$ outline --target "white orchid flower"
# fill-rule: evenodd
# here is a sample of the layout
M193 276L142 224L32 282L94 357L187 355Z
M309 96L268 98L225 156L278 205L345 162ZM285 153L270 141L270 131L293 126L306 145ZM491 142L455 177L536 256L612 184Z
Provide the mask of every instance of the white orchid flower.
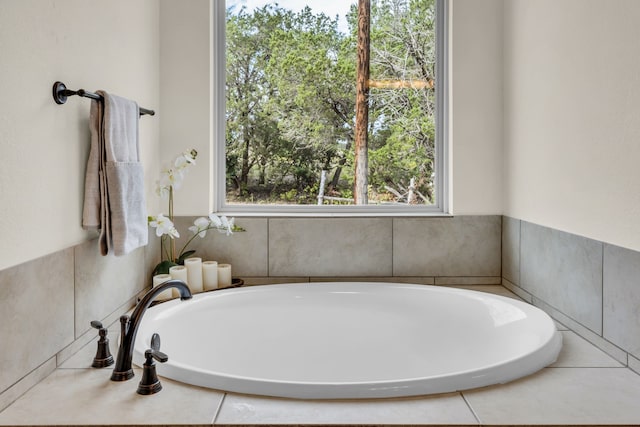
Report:
M174 165L177 170L181 170L187 167L189 164L187 160L184 156L180 155L182 156L177 157L174 162Z
M209 215L209 219L212 225L216 228L218 228L222 226L222 222L220 218L216 215L212 213Z
M169 194L169 187L165 185L163 185L159 180L157 181L156 182L156 193L159 197L164 198L168 196Z
M233 234L234 224L234 218L230 218L227 222L227 226L226 235L228 236L232 234Z
M226 235L230 235L233 234L233 230L234 220L233 218L229 219L225 216L224 215L220 217L221 224L219 228L218 226L220 232L222 233L226 233Z
M196 164L195 159L197 152L193 149L189 151L186 151L180 155L175 159L174 164L175 168L179 170L184 170L188 167Z
M156 235L159 237L164 235L168 235L172 238L180 238L179 234L173 223L170 219L166 217L162 214L158 214L157 217L149 217L149 225L154 228L156 228Z
M206 236L206 232L210 224L210 222L207 218L203 217L199 217L201 218L197 218L194 222L194 225L188 228L192 233L197 234L200 238L204 238Z
M194 149L190 149L192 150L186 151L183 154L184 159L189 163L189 164L194 165L196 164L195 160L197 155L197 151Z

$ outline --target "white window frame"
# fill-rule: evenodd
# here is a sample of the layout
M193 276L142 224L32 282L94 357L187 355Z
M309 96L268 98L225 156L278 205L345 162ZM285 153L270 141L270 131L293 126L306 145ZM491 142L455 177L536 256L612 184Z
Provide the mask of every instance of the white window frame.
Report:
M446 216L450 215L449 196L450 165L449 158L449 40L449 0L436 0L436 82L436 116L435 167L434 185L437 204L431 205L322 205L232 205L226 203L226 165L225 144L226 84L225 80L226 66L226 45L225 41L226 5L224 0L212 0L212 68L211 85L212 89L213 169L212 175L214 192L213 197L214 211L228 215L247 216L313 216L318 217L357 216Z

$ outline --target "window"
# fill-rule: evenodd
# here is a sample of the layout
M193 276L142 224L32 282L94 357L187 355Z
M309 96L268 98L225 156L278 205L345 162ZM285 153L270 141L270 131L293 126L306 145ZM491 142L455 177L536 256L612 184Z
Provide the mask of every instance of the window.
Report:
M304 8L287 6L301 2L229 0L214 3L216 27L214 38L218 63L214 68L216 113L214 119L217 144L217 209L222 212L247 213L365 213L447 213L446 156L446 77L445 0L371 0L368 38L358 34L358 19L364 15L357 2L309 0ZM365 40L370 43L365 99L368 115L357 113L357 104L358 52ZM356 160L356 147L361 146L364 133L367 145ZM357 197L358 188L365 189L365 201Z

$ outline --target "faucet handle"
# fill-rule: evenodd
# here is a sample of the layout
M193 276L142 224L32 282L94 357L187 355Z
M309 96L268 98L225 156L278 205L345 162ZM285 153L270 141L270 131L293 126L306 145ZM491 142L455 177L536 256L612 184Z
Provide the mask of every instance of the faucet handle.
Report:
M168 356L164 353L159 351L160 345L160 336L155 332L152 337L151 344L152 348L145 351L145 362L143 365L143 373L142 378L138 386L137 392L138 394L147 395L154 394L162 390L162 386L156 374L156 366L154 362L154 359L161 363L164 363L168 361Z
M153 333L151 340L151 349L145 352L145 356L149 361L149 357L153 357L156 360L161 363L168 361L168 357L164 352L160 352L160 348L161 342L159 333ZM150 352L150 356L146 354Z
M93 328L98 329L103 329L103 325L100 321L96 320L94 320L90 322L90 324Z
M146 364L150 362L152 363L152 358L161 363L164 363L168 361L168 355L162 352L150 349L149 349L145 351Z
M92 367L101 368L109 366L113 364L114 362L113 356L111 355L109 347L109 340L107 337L107 329L103 327L102 322L95 320L90 323L93 328L99 329L99 334L100 338L97 344L97 351L92 364Z
M152 336L151 341L151 349L156 350L154 351L159 351L161 343L160 336L158 333L154 333Z

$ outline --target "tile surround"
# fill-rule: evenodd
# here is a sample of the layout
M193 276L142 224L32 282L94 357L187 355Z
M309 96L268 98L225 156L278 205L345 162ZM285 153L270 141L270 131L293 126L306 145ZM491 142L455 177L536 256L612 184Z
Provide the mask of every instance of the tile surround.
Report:
M236 218L236 224L245 228L246 232L237 232L230 236L212 230L207 232L204 238L196 237L189 246L189 249L197 250L195 255L205 260L214 260L220 263L232 263L233 276L250 277L255 276L262 277L278 275L268 271L268 238L269 226L267 218ZM178 251L186 242L193 235L188 229L197 217L177 217L175 223L181 234L181 238L176 241ZM296 276L296 274L279 274L283 276Z
M42 381L48 376L56 370L56 357L53 356L41 365L27 374L17 382L4 391L0 392L0 412L26 393L27 392Z
M506 279L504 277L502 280L502 286L503 286L508 289L512 292L517 295L523 300L529 303L533 303L533 296L518 286L517 286Z
M392 276L392 260L390 255L392 250L392 218L271 218L269 222L269 275L280 276Z
M477 424L475 417L459 393L452 393L416 398L344 401L317 401L282 399L234 394L227 394L214 424L372 424L376 425L393 424Z
M563 347L570 351L562 351L558 359L551 367L580 367L584 368L601 367L623 367L623 365L572 331L561 331L563 342Z
M147 281L145 274L154 257L141 248L124 257L100 256L95 239L74 247L0 271L0 358L0 410L62 363L96 335L89 325L90 320L112 322L133 305L138 294L146 289Z
M628 365L630 369L639 374L640 374L640 360L630 355L629 354L628 361Z
M640 354L640 315L637 308L640 304L640 252L616 246L512 218L504 217L503 222L503 271L502 284L516 294L544 310L567 327L624 365L633 365ZM514 237L518 222L521 226L520 238ZM507 276L515 280L518 276L521 283L513 283ZM513 252L509 256L505 251Z
M227 393L186 385L162 378L164 389L160 394L153 396L139 396L135 394L136 381L113 383L108 380L109 371L86 368L93 351L93 345L88 345L53 374L33 388L0 415L0 425L41 424L141 424L256 425L263 424L298 425L302 424L403 425L430 424L455 425L614 424L639 424L640 410L636 404L640 396L640 377L571 332L563 332L564 343L558 362L552 367L511 383L460 392L408 398L365 400L293 400ZM484 285L476 289L499 294L509 293L503 287ZM117 334L117 325L111 325L112 333ZM96 399L95 390L100 390L100 397Z
M510 217L502 217L502 233L501 237L502 249L502 277L507 280L515 284L520 284L520 235L521 221Z
M501 216L462 216L450 218L395 218L393 224L393 276L456 276L499 277L501 273L500 245Z
M598 334L602 333L602 243L590 239L523 221L521 225L520 258L520 287L561 311Z
M110 369L58 369L29 392L28 399L20 399L0 414L0 425L24 425L43 424L74 425L107 424L123 424L118 418L126 418L125 424L211 424L217 409L223 396L221 392L193 387L167 379L162 379L163 390L154 396L141 396L136 393L137 381L114 382L110 380ZM134 371L137 379L141 377L141 370L136 368ZM35 403L42 410L34 410Z
M635 251L611 245L605 243L604 248L603 300L603 337L637 357L640 357L640 252Z
M237 234L223 241L217 233L203 240L195 239L199 252L232 262L237 268L233 275L246 276L247 284L344 280L387 281L444 285L490 285L501 280L503 285L520 297L542 308L575 332L565 332L565 346L582 349L568 359L559 359L553 369L560 370L565 364L586 369L589 364L604 370L626 365L640 373L638 318L634 307L640 306L640 253L507 217L476 216L452 218L370 218L365 227L355 228L343 218L328 218L308 234L323 245L338 241L338 249L327 255L325 262L335 262L340 273L328 278L304 263L305 259L318 259L317 246L295 234L307 232L309 218L242 218L237 221L251 232ZM61 299L54 313L39 310L32 327L45 321L48 329L52 318L61 318L57 325L68 336L46 353L25 350L24 354L37 354L40 360L19 360L15 370L0 368L0 410L49 373L56 365L62 363L87 342L92 342L81 350L87 353L94 352L92 332L86 326L93 311L112 322L145 286L146 275L157 261L159 250L156 239L152 236L149 248L126 259L108 259L92 256L91 242L51 255L56 261L37 260L0 272L0 318L26 309L19 304L7 304L16 288L7 284L21 283L20 295L29 295L25 300L44 301L52 297ZM461 273L452 274L446 269L456 269L457 260L440 259L441 265L435 265L438 256L425 251L435 247L445 254L463 246L462 241L490 253L482 262L473 251L458 251L465 263L458 266ZM450 221L459 220L453 229L451 245L440 245L439 236L431 230L433 220ZM373 250L372 258L356 260L354 270L342 255L372 239L365 247ZM620 374L620 384L629 384L635 394L635 382ZM66 368L75 368L79 359L73 358L62 364ZM584 314L580 309L585 300L595 313ZM468 402L475 412L479 400L470 396ZM497 238L483 243L492 228ZM180 218L187 228L194 218ZM116 283L117 292L112 292L106 283ZM0 350L0 365L9 363ZM14 374L15 379L3 380L2 374ZM1 331L0 336L11 338L13 332ZM409 246L400 242L412 235ZM34 288L33 282L48 284ZM602 349L594 351L591 343ZM480 286L469 287L480 291ZM113 345L117 334L112 334ZM58 285L59 279L67 284Z
M200 257L230 263L234 266L234 275L246 278L299 277L314 280L333 280L337 278L359 278L377 280L388 277L406 282L405 278L418 278L419 283L438 284L462 284L469 283L500 284L500 216L464 216L453 218L295 218L236 218L236 222L248 231L227 236L209 232L204 239L197 238L189 245ZM175 222L179 230L186 230L197 217L178 217ZM429 243L418 244L419 247L406 248L417 240L432 239ZM191 235L186 231L177 242L179 248ZM431 267L425 268L419 267L426 262L432 262ZM432 240L433 233L440 235L439 240ZM445 226L443 234L437 230Z
M72 248L61 251L0 272L0 393L37 368L74 340L74 261Z
M600 335L587 328L583 325L536 297L533 297L532 304L549 314L551 317L565 325L570 330L575 332L583 338L599 348L612 357L619 361L626 366L628 357L627 352L606 340Z
M123 257L107 256L101 256L96 239L80 244L74 248L75 264L75 333L77 338L90 329L91 320L102 320L132 297L137 294L148 286L148 282L145 276L145 248L140 248Z
M468 216L453 219L425 218L238 218L237 223L248 230L229 237L218 233L210 233L203 239L195 238L192 247L204 258L233 263L234 275L244 277L248 284L345 280L386 281L429 284L495 284L499 277L499 216ZM2 348L20 348L21 352L0 352L0 397L1 408L7 405L8 388L23 378L34 378L29 372L42 372L43 363L53 359L60 365L94 337L89 325L90 320L112 321L135 302L135 297L148 288L150 272L160 259L159 240L151 230L148 246L124 257L99 257L96 240L91 240L69 249L0 272L0 335L6 344ZM402 263L418 266L423 260L435 259L434 248L440 251L454 251L462 246L461 239L477 249L469 252L457 251L464 260L447 258L442 260L442 266L425 275L423 271L413 275ZM404 239L420 239L430 236L438 226L444 226L455 238L454 245L442 246L442 241L433 241L427 253L407 251L401 243ZM175 219L178 228L186 230L196 217L180 217ZM189 231L184 231L178 246L189 238ZM29 322L14 323L14 318L27 318ZM394 262L399 263L398 274L394 275Z
M625 368L546 368L537 373L507 384L489 387L463 393L482 424L516 425L523 424L537 425L542 424L563 425L626 424L637 425L640 419L640 406L636 403L640 392L640 376Z

